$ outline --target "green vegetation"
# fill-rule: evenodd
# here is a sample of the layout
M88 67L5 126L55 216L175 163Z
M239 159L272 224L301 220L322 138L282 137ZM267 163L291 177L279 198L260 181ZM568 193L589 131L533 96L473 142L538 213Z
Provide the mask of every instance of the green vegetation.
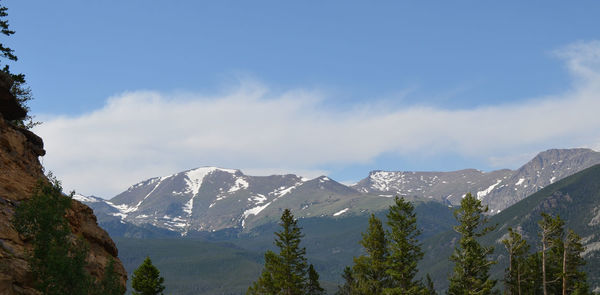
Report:
M352 268L347 267L344 271L343 277L345 281L343 285L338 287L338 294L435 294L433 284L429 278L426 286L420 281L414 279L417 273L417 263L423 256L417 236L421 233L417 226L417 220L413 205L404 199L396 197L394 205L390 206L387 215L389 230L385 232L381 222L373 213L369 220L369 226L360 243L364 247L365 254L354 259L354 264Z
M320 295L325 294L325 290L321 287L319 280L319 275L314 268L315 267L311 264L310 263L308 270L308 283L306 289L306 293L309 295Z
M243 294L251 283L260 274L262 267L262 255L239 248L231 244L219 243L213 243L204 241L187 239L147 239L113 238L119 250L119 257L128 273L131 282L131 274L142 263L146 256L150 256L154 265L159 269L161 274L165 279L166 294L192 295L227 294Z
M247 294L283 294L288 295L311 294L317 294L322 290L318 281L318 275L311 264L309 273L305 256L307 250L299 245L303 236L301 230L289 209L285 209L281 217L280 225L282 229L276 233L275 245L279 248L279 254L269 250L265 253L265 267L259 279L248 288Z
M152 263L150 258L146 257L142 264L134 271L132 279L132 287L134 291L132 293L135 295L162 295L165 288L163 284L164 282L164 278L160 276L160 272Z
M59 181L49 175L49 181L40 180L37 184L31 199L23 202L17 207L13 220L14 227L23 237L31 242L32 248L28 255L28 260L35 283L35 288L45 294L79 294L83 295L92 294L123 294L124 290L119 289L119 281L114 272L113 265L109 263L99 287L85 270L87 253L88 253L87 245L83 238L73 236L68 223L65 217L66 211L71 205L71 198L62 194L62 188Z
M36 288L45 294L88 294L92 282L84 268L86 264L87 248L83 240L72 236L65 214L71 203L71 198L63 195L60 182L50 176L50 183L39 181L36 187L32 198L24 202L18 206L14 216L13 223L18 232L31 242L33 246L28 258Z
M390 206L387 216L387 223L390 229L387 234L388 240L389 255L386 261L386 272L390 277L391 283L391 287L385 289L385 294L416 294L424 292L424 287L420 281L414 280L418 271L417 267L418 261L422 259L423 255L418 237L422 233L417 227L417 218L414 210L414 206L403 198L400 199L396 197L394 206Z
M541 271L542 267L540 227L538 223L542 212L546 212L554 218L559 214L564 223L563 243L566 243L570 229L588 240L586 244L597 243L597 225L587 226L597 214L593 209L600 206L600 165L553 184L498 214L489 217L489 224L501 224L499 228L476 239L482 245L495 247L495 251L487 259L499 262L489 268L489 279L498 281L493 291L504 291L511 294L518 294L518 283L506 271L512 263L512 273L521 279L521 294L543 294ZM204 239L225 240L236 245L188 239L153 240L116 239L121 259L130 273L149 254L166 279L165 284L168 294L241 294L260 276L264 261L259 253L270 249L276 257L276 248L273 244L273 232L280 230L280 224L265 224L248 233L224 235L218 232ZM366 214L339 218L316 217L299 219L297 225L303 229L302 245L306 247L306 257L319 272L321 286L331 294L351 294L351 286L357 283L351 267L343 268L353 262L352 258L366 254L359 242L371 215ZM427 237L420 246L424 258L417 264L419 272L414 276L416 283L421 279L429 294L434 294L433 282L439 294L446 294L448 286L448 279L453 273L453 264L448 260L460 239L458 233L449 231L435 236L457 224L448 207L437 203L414 202L417 226ZM584 256L588 264L576 266L577 272L586 273L590 285L595 287L594 281L600 275L597 270L598 260L597 252L590 252ZM548 293L553 295L555 289L561 295L563 278L555 275L562 272L564 265L560 262L552 267L560 272L548 271L548 281L555 281L548 285ZM564 253L564 248L559 247L548 251L548 259L559 261ZM392 227L385 221L382 226L387 235L387 244L390 249ZM577 241L572 234L572 247L567 253L576 253ZM519 250L517 234L530 246L525 246ZM375 212L375 218L385 220L387 212ZM576 284L576 277L566 276L567 285ZM555 251L560 254L558 260L550 256ZM503 243L505 239L514 239L508 246ZM427 280L427 273L431 273L431 280ZM567 269L571 268L569 261ZM576 294L570 291L566 294Z
M580 269L585 263L582 257L584 249L581 243L581 238L571 230L565 235L564 230L564 222L558 217L553 217L545 213L541 213L542 219L538 222L540 229L540 242L542 246L540 251L528 254L529 246L522 236L509 228L509 237L502 241L509 253L509 264L505 271L506 294L591 294L587 282L586 274Z
M20 106L25 110L26 114L24 119L14 120L12 123L20 127L29 129L41 123L39 122L34 122L33 117L28 114L30 110L26 103L32 99L31 90L26 84L25 75L13 73L11 72L8 64L0 65L0 83L3 83L16 98ZM8 16L7 7L0 5L0 33L7 37L15 33L15 32L9 29L8 20L4 19ZM0 43L0 56L10 61L17 61L18 59L13 50L2 43Z
M365 255L354 258L354 265L352 268L352 276L355 283L351 285L352 294L382 294L384 289L389 286L390 279L386 272L386 261L389 254L385 234L382 223L375 215L371 214L369 221L367 232L363 234L363 238L360 242L365 251Z
M450 258L455 263L454 272L450 279L450 284L448 294L454 295L471 294L480 294L482 295L491 294L497 281L489 279L489 269L494 262L489 260L488 257L493 252L494 248L482 246L477 240L496 228L493 226L485 226L487 219L483 214L487 212L488 208L483 206L479 200L468 193L461 201L461 207L455 211L455 216L460 224L454 228L460 235L459 244Z
M111 295L121 295L125 293L125 289L120 283L114 268L114 258L111 257L104 271L104 276L100 283L98 287L98 294Z

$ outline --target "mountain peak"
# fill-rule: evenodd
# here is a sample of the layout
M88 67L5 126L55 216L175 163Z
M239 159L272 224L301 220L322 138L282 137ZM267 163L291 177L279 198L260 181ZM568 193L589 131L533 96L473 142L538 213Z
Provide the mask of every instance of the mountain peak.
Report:
M570 149L549 149L545 151L538 153L535 158L560 158L578 156L596 156L600 155L600 153L588 148L572 148Z

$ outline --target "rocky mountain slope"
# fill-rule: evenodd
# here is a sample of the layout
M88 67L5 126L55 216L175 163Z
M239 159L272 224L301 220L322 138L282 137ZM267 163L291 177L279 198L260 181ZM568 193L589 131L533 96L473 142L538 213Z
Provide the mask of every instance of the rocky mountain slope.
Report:
M598 267L600 260L600 165L596 165L556 182L520 201L498 214L490 218L489 224L498 224L498 228L481 239L482 244L495 246L495 252L491 259L499 262L492 268L492 273L495 278L501 278L507 264L506 251L501 243L502 239L507 238L507 228L511 227L520 232L529 243L533 250L539 251L539 227L537 223L541 219L540 214L544 212L554 216L559 215L565 222L565 228L573 230L581 236L585 248L584 257L587 263L584 268L588 276L588 281L595 292L600 292L600 272ZM447 278L452 269L452 263L447 259L453 251L458 237L455 232L450 231L427 240L422 244L426 254L420 267L421 273L430 273L435 280L438 288L443 289L447 287Z
M339 216L357 213L369 207L384 208L389 204L391 198L376 196L369 196L323 176L313 179L307 179L294 175L248 176L238 170L224 169L213 167L203 167L167 176L149 179L134 185L108 202L99 198L77 195L76 198L92 207L98 215L118 218L123 222L139 225L148 224L180 233L184 235L191 231L216 231L230 228L249 229L267 222L277 220L284 208L291 208L298 212L297 217L326 216Z
M507 169L487 172L471 169L449 172L400 172L374 171L366 178L351 187L361 192L380 195L385 194L426 198L457 205L466 192L471 192L488 205L492 214L498 213L504 209L545 187L561 179L599 163L600 163L600 153L592 150L579 148L581 149L555 149L541 152L530 161L515 171Z
M11 222L16 206L31 196L34 187L39 179L44 179L43 169L37 157L44 155L43 144L42 140L34 134L26 130L14 127L4 119L4 114L14 119L14 112L3 102L0 111L0 294L40 294L32 288L33 284L25 257L26 251L31 247L14 229ZM120 261L117 257L117 249L114 243L105 231L98 226L92 210L87 206L77 201L73 200L71 208L66 214L74 234L82 237L89 243L88 269L93 277L100 278L110 257L115 259L116 271L121 279L121 283L125 285L127 275Z
M148 179L132 186L109 201L94 197L76 196L79 200L93 208L101 223L111 231L124 232L128 226L147 226L150 230L161 229L185 235L191 232L209 232L227 229L235 229L246 232L262 224L277 220L284 208L291 208L297 217L303 218L327 216L337 218L384 210L390 205L395 194L413 200L437 201L450 206L457 205L466 192L471 192L489 206L492 214L496 214L529 195L550 184L600 162L600 153L587 149L566 149L562 150L550 150L543 152L515 171L506 169L487 172L471 169L448 172L416 172L374 171L366 178L351 186L346 186L325 176L309 179L294 175L250 176L244 174L239 170L205 167L190 170L167 176ZM131 236L144 235L138 227Z

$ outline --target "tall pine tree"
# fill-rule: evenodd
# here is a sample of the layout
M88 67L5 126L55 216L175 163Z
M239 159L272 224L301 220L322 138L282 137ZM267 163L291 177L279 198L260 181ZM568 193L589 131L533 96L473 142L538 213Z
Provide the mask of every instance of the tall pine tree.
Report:
M25 119L20 119L12 120L12 123L20 127L29 129L41 123L38 122L34 122L32 116L28 114L30 109L26 104L33 98L30 89L26 84L25 74L16 74L10 71L9 65L7 63L2 66L3 60L1 59L6 59L9 61L17 61L18 59L13 50L0 41L0 83L9 89L10 93L14 95L19 104L25 112ZM9 36L15 33L14 31L9 28L8 20L4 19L8 16L8 8L0 4L0 35Z
M424 292L425 288L421 282L414 279L418 271L417 266L418 261L424 256L417 238L420 233L416 223L417 219L414 210L414 206L403 198L396 197L394 205L390 206L387 216L387 223L390 229L388 232L388 248L389 253L386 260L386 272L390 279L390 286L384 289L384 294L416 294Z
M311 295L321 295L325 294L325 291L321 286L319 282L319 276L314 267L311 263L308 269L308 282L306 288L306 293L304 294Z
M352 270L353 269L348 266L346 266L343 272L342 276L344 283L343 285L339 285L338 287L338 291L335 293L338 295L348 295L355 294L354 289L356 285L356 284Z
M542 280L542 289L544 295L561 293L561 287L559 283L561 274L562 256L562 240L564 233L564 222L558 215L555 219L551 215L541 212L542 218L538 223L541 231L540 234L542 247L541 252Z
M381 221L371 213L367 232L363 233L363 237L360 243L367 254L354 258L354 265L352 270L355 283L353 290L356 294L382 294L384 289L390 287L390 280L389 276L386 272L386 263L388 256L387 242Z
M565 238L563 249L563 255L562 288L562 295L571 294L580 294L578 295L590 294L586 273L579 269L586 264L582 256L585 249L581 241L581 237L573 231L569 230Z
M493 253L493 247L484 247L476 240L494 229L494 226L485 226L487 219L484 214L489 209L485 206L468 192L461 201L461 207L454 212L455 217L460 224L453 228L461 235L459 243L450 259L455 262L454 271L450 279L448 294L453 295L483 295L492 294L492 290L496 283L496 281L489 278L489 269L494 262L487 259L487 256Z
M508 253L509 264L505 272L505 292L509 295L513 295L517 294L520 295L524 294L524 283L526 279L525 272L527 255L529 250L529 246L519 233L508 227L509 238L502 240L502 241Z
M275 244L279 249L279 255L269 250L265 255L265 267L259 279L249 287L247 294L272 294L295 295L305 294L308 280L307 275L308 269L305 256L306 252L305 248L299 246L303 236L301 230L289 209L285 209L281 217L280 226L282 227L281 231L275 233L276 237Z

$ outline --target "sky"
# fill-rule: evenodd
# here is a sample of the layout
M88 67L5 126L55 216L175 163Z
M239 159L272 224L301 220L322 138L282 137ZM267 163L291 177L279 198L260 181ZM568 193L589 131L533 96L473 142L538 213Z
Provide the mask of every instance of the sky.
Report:
M44 123L33 130L44 139L47 155L41 158L42 164L62 181L65 189L109 199L141 180L203 166L237 168L250 175L293 173L308 177L324 175L348 184L368 176L370 170L415 171L448 171L471 168L487 171L504 168L516 169L541 151L553 148L587 147L600 151L600 29L600 1L168 1L131 0L78 1L5 0L10 27L17 33L0 41L14 50L20 60L9 63L13 71L24 73L35 98L29 105L34 116Z

